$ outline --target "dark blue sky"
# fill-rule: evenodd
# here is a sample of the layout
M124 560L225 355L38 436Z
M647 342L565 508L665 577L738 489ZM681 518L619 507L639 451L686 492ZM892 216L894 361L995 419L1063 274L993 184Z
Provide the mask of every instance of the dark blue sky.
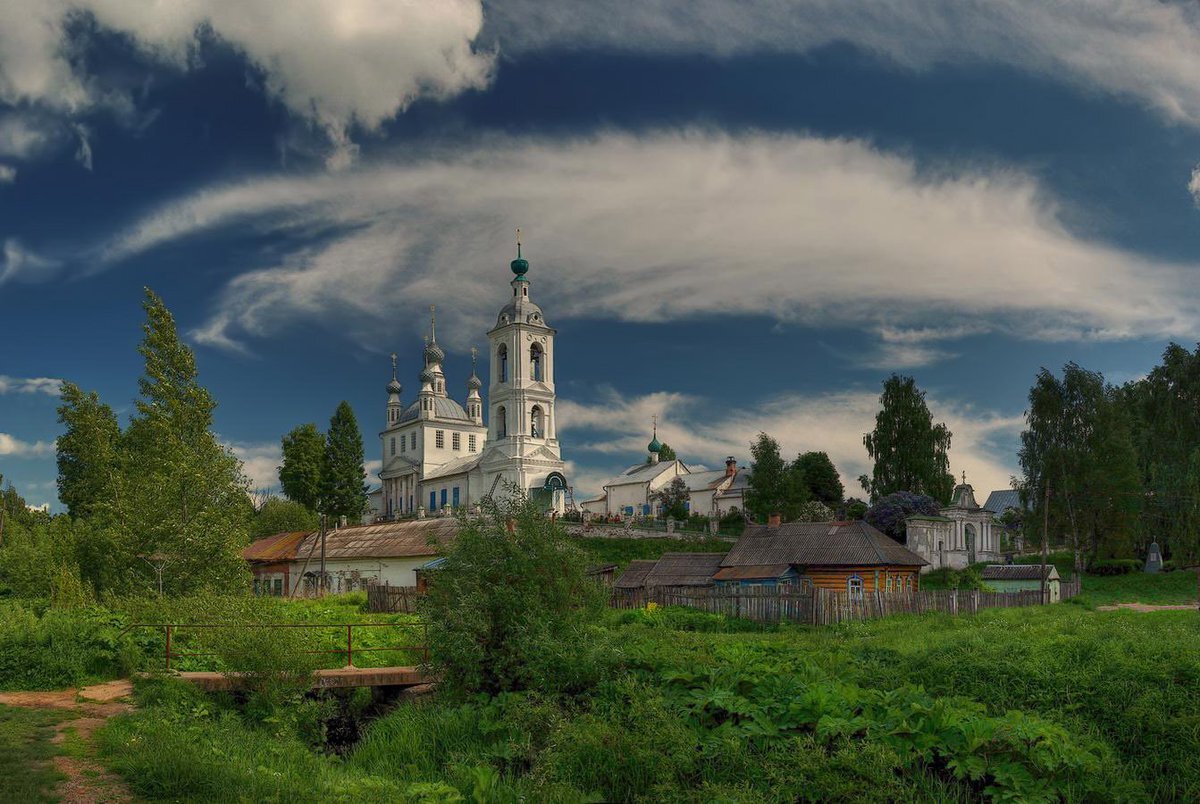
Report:
M1025 394L1037 368L1075 360L1121 383L1150 369L1168 340L1196 341L1194 264L1200 259L1200 219L1187 185L1200 155L1200 129L1143 94L1014 60L961 57L914 69L849 40L794 48L744 46L718 56L698 48L608 47L577 36L556 45L503 47L475 86L423 90L372 128L351 121L340 128L291 99L288 73L233 36L204 35L184 63L170 63L138 44L139 30L96 22L62 30L85 56L71 66L91 99L70 109L52 94L3 92L6 60L0 36L0 164L15 171L0 191L0 472L34 502L54 502L55 397L25 382L32 378L69 378L127 413L136 393L143 285L164 297L196 351L202 380L219 400L216 430L243 455L256 482L269 483L279 435L302 421L324 422L343 397L354 405L374 459L390 350L399 351L403 382L412 390L428 303L442 310L451 391L463 397L468 355L507 296L512 225L525 229L535 296L559 331L557 370L564 448L581 494L639 455L655 412L685 459L715 465L728 451L748 460L745 442L760 428L778 435L788 450L826 449L849 479L864 469L861 442L881 380L893 370L913 374L957 435L951 461L986 487L1002 486L1012 471ZM341 135L354 145L351 159L331 161ZM36 145L16 143L15 126L36 134ZM729 235L712 236L713 221L728 221Z

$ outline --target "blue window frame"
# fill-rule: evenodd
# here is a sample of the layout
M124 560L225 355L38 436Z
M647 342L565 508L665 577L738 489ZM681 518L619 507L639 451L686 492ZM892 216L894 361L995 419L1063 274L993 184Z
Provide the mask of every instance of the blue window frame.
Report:
M452 490L452 506L456 508L460 506L460 491L459 487L454 487Z
M436 492L431 490L430 495L429 507L431 512L437 508L436 499Z
M440 493L441 502L441 506L444 507L447 503L447 489L443 488Z
M643 504L642 509L643 516L649 516L652 507L648 504Z

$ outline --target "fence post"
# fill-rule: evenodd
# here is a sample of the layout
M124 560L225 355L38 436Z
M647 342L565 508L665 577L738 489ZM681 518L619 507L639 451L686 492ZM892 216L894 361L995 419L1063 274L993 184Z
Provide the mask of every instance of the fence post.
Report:
M352 630L353 626L351 624L347 624L347 649L346 651L347 667L353 667L352 652Z
M168 672L170 669L170 660L171 656L170 652L171 648L171 634L172 626L168 624L165 628L166 635L165 640L165 652L164 656L165 660L165 668Z

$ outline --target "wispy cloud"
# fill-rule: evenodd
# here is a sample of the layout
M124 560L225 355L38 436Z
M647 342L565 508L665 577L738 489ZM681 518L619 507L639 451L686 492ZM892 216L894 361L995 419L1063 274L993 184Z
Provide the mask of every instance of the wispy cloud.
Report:
M251 443L239 442L223 442L243 464L243 472L250 481L251 489L255 491L279 491L278 468L281 462L281 445L276 442Z
M1198 207L1200 207L1200 165L1197 165L1191 172L1188 184L1188 189Z
M26 248L16 238L9 238L4 241L0 254L0 286L9 281L32 282L46 281L56 275L58 268L62 265L59 261L42 256Z
M0 184L10 184L15 181L17 174L17 170L10 165L0 164Z
M611 134L573 141L495 140L458 154L397 164L379 163L337 175L252 180L205 189L165 205L118 233L102 250L109 265L172 240L249 226L276 234L271 262L228 283L210 319L195 331L200 341L226 348L275 333L296 320L322 323L370 343L395 329L394 310L446 302L446 338L459 347L494 315L513 227L524 224L535 294L561 315L583 314L635 321L659 321L728 314L753 314L814 325L857 326L878 334L889 349L875 363L910 367L948 354L945 345L957 337L995 329L1034 339L1190 337L1200 333L1200 292L1192 280L1198 267L1148 259L1073 234L1062 223L1056 201L1029 175L993 167L920 173L911 160L852 141L802 137L686 132L634 136Z
M51 396L58 396L61 390L62 379L40 377L34 378L23 378L0 375L0 394L14 393L31 394L43 394Z
M671 445L683 460L717 466L730 454L749 464L749 444L761 430L777 438L787 459L807 450L827 451L839 470L848 495L864 496L856 478L871 470L861 437L873 429L880 402L876 393L858 392L779 396L713 416L701 412L720 407L701 404L704 400L667 393L627 396L608 388L600 393L596 403L582 404L562 399L558 404L558 420L565 451L573 454L577 462L593 467L602 461L584 457L587 453L623 456L623 460L607 462L613 472L607 475L593 468L573 480L577 495L598 493L603 482L621 468L644 457L651 413L659 414L659 438ZM971 483L980 491L1009 487L1009 477L1016 472L1011 442L1024 426L1024 417L977 409L961 403L930 398L928 402L936 420L946 422L953 433L950 461L954 472L965 470Z
M6 433L0 432L0 456L13 457L38 457L53 454L54 450L53 442L40 441L30 442L21 440Z

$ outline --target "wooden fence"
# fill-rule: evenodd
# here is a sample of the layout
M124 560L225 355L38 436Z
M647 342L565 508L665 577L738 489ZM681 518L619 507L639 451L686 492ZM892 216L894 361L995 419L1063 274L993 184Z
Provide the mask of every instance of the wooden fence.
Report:
M415 586L392 586L384 584L375 584L367 587L367 595L368 611L372 613L415 613L419 595Z
M1042 605L1041 591L989 592L973 590L930 590L910 592L872 592L857 594L820 588L658 586L641 589L613 589L609 604L616 608L641 608L652 602L660 606L680 606L765 623L792 622L817 625L826 625L879 618L899 614L916 614L939 612L954 615L976 613L983 609ZM1077 578L1060 586L1061 600L1078 594L1079 582Z

